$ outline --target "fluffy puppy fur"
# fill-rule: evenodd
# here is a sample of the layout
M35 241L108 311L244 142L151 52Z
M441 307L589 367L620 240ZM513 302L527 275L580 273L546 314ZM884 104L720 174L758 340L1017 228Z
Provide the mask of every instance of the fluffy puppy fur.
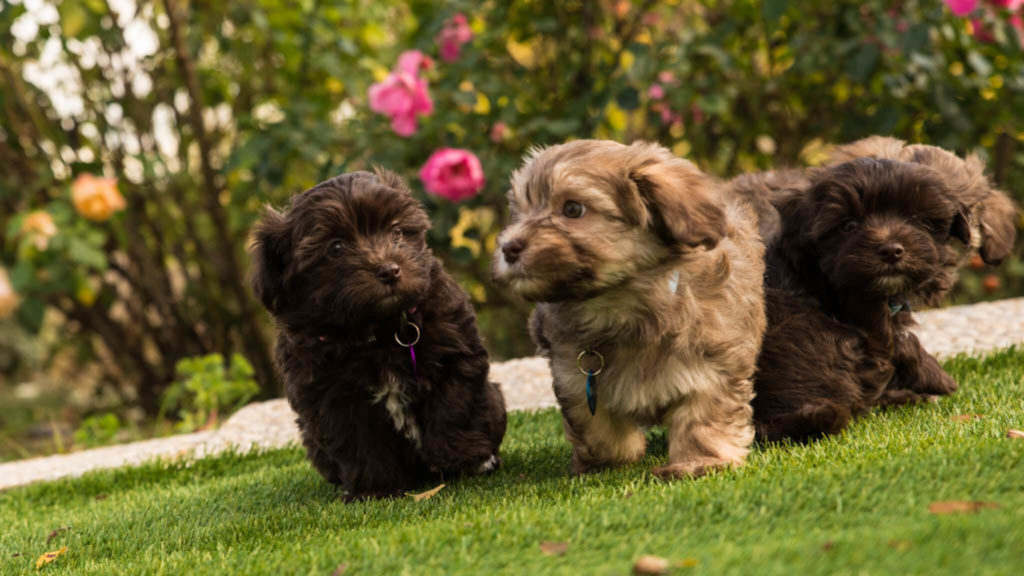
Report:
M395 174L380 171L348 173L324 182L294 197L286 214L269 209L255 230L253 249L253 287L258 298L275 318L278 330L274 359L285 379L287 397L294 411L310 461L325 479L344 488L349 499L393 496L438 474L487 472L498 466L498 450L506 429L505 403L498 385L488 381L489 360L477 332L474 313L466 296L427 247L428 216ZM414 358L396 340L413 341L417 334L410 322L420 328Z
M889 137L874 136L835 148L832 154L832 165L858 158L880 158L903 161L930 167L940 173L957 201L971 210L975 244L983 260L988 264L997 265L1011 253L1016 237L1017 209L1012 200L1003 192L993 187L984 173L985 163L976 155L972 154L963 159L937 146L911 144Z
M531 319L531 333L541 353L549 358L566 435L573 448L572 469L576 474L635 461L646 453L643 426L662 424L668 429L668 465L654 470L661 477L697 476L712 468L742 464L754 435L751 419L752 376L765 322L762 287L763 251L749 206L724 202L717 182L658 145L639 143L628 146L608 141L581 140L533 152L512 178L509 196L511 221L500 237L494 261L495 278L519 295L538 303ZM576 364L582 350L597 351L606 361L597 379L596 411L592 416L586 399L585 378ZM597 370L596 356L583 358L584 369Z
M935 303L953 285L959 255L951 243L968 244L971 238L970 211L961 201L962 193L945 175L923 164L864 158L809 172L806 187L775 191L772 202L778 208L779 229L767 247L765 289L768 314L768 327L755 374L754 420L759 438L772 441L784 438L803 440L841 431L851 419L875 406L916 402L933 395L951 394L957 386L909 329L913 324L909 303ZM732 182L749 190L756 177Z

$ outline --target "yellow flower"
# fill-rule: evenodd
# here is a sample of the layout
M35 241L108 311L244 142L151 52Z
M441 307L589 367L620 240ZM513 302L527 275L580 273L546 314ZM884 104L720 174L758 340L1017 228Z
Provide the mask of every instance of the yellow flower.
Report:
M72 183L72 202L75 208L83 217L96 222L103 222L107 220L116 212L124 209L126 205L123 197L117 189L117 180L113 178L106 178L96 177L90 174L82 174Z
M18 303L17 295L14 291L13 287L10 282L6 270L0 267L0 320L9 317L17 307Z
M51 215L45 211L37 210L26 215L21 228L21 232L30 239L38 250L43 251L48 247L49 239L56 235L58 230Z

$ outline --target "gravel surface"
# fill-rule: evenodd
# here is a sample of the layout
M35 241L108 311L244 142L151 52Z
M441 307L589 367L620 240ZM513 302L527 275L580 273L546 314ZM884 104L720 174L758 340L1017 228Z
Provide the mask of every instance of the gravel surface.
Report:
M236 413L217 430L169 437L54 456L0 464L0 489L35 482L80 475L89 470L137 464L157 458L201 457L230 449L273 448L299 442L293 414L283 398L249 405ZM962 353L980 353L1024 342L1024 297L1010 300L918 312L915 316L919 324L917 332L925 348L940 358ZM551 379L546 360L539 358L525 358L492 364L491 379L501 383L509 410L537 409L557 405L551 390Z

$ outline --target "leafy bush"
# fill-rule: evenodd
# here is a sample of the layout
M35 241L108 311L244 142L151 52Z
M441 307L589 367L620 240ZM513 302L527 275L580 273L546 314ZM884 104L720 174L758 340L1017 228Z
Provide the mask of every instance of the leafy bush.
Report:
M251 400L259 391L259 386L254 379L251 365L239 354L233 355L229 366L225 366L224 358L219 354L212 354L207 356L182 359L177 364L178 381L170 386L163 395L161 412L166 413L176 410L179 420L176 427L179 431L188 432L216 426L220 417L228 415Z
M16 319L31 332L49 317L82 347L83 361L103 358L112 388L129 383L133 400L153 414L180 357L244 353L265 396L277 392L269 352L269 323L248 293L244 251L248 230L264 203L281 204L291 195L339 172L383 165L403 174L427 205L435 224L429 242L473 298L488 346L497 358L533 353L524 322L530 308L487 282L496 235L504 221L506 180L529 147L584 137L657 140L723 178L741 171L818 161L825 144L882 133L986 156L995 180L1009 191L1024 191L1023 125L1024 71L1019 6L1010 11L1002 2L975 2L965 16L936 1L772 0L497 2L398 0L335 3L258 0L224 3L140 0L134 13L118 13L103 0L63 0L57 9L33 10L9 2L0 12L0 187L1 259L15 290L0 298L0 312L17 299ZM427 194L419 171L441 147L466 151L479 161L483 176L466 189L433 186ZM969 270L955 299L968 300L1024 294L1024 268L1019 251L1001 270ZM74 182L84 174L113 176L123 203L92 180L92 199L75 201ZM405 104L386 99L374 84L413 95ZM404 72L399 57L412 49L426 56Z
M110 413L90 416L85 419L74 433L74 441L76 445L88 448L110 444L115 438L122 427L121 421L116 414Z

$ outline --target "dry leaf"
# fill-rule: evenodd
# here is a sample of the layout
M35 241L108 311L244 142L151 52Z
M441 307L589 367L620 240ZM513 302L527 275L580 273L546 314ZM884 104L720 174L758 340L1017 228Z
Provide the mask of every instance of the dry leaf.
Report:
M348 563L340 563L332 574L332 576L340 576L346 572L348 567Z
M445 484L441 484L436 487L430 490L417 494L409 494L415 502L419 502L430 498L434 496L442 490L445 486Z
M681 568L693 568L698 565L698 561L692 558L688 558L674 563L673 566Z
M1024 431L1013 429L1009 429L1006 434L1007 438L1016 439L1024 439Z
M60 534L71 529L71 526L65 526L53 530L49 533L46 542L48 544L55 538Z
M543 554L547 556L561 556L567 553L568 547L568 542L555 542L545 541L540 543L540 548Z
M829 551L834 547L834 543L831 541L827 541L823 544L822 549L825 551Z
M645 555L637 559L633 567L633 573L636 575L658 575L667 574L670 568L670 564L668 560L661 557L649 555Z
M36 562L36 569L39 569L48 564L49 564L68 551L68 548L65 546L56 551L48 552L38 558Z
M961 414L949 417L951 421L962 422L966 422L977 419L981 419L985 416L978 414Z
M15 558L19 557L23 554L19 553L15 553L10 557Z
M973 501L941 501L933 502L929 507L929 512L933 514L973 513L986 508L994 509L999 508L998 504L993 502Z
M108 496L107 494L99 494L95 496L95 500L100 501L105 500L109 497Z

